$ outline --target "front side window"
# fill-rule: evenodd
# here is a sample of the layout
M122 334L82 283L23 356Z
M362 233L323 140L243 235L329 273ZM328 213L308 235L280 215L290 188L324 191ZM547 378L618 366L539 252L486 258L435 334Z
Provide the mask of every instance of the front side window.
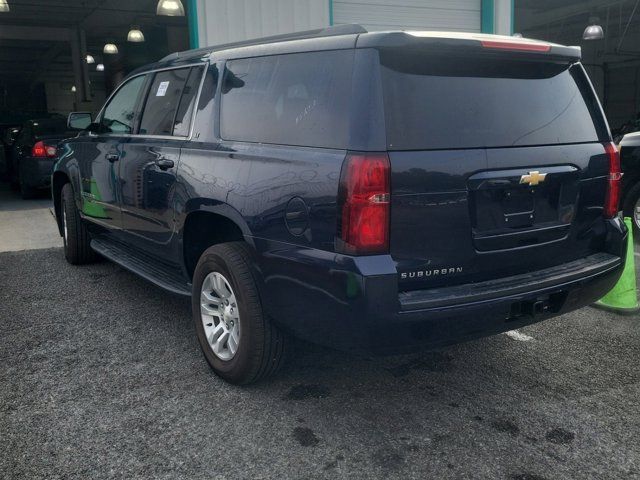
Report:
M133 131L135 115L135 108L145 80L146 75L141 75L131 79L120 88L107 105L102 116L101 123L102 128L105 133L114 133L131 134Z
M349 120L349 102L353 54L352 50L340 50L281 55L234 60L227 62L222 87L221 118L221 135L223 139L280 144L334 148L346 148Z
M147 100L142 115L139 133L142 135L160 135L169 136L173 134L175 118L179 102L190 72L190 68L184 68L158 72L155 76L147 96Z

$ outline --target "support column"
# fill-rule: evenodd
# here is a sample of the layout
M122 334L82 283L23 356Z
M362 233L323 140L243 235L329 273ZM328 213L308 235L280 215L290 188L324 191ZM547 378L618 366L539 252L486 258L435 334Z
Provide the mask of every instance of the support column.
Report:
M197 0L188 0L187 5L187 14L189 34L189 38L190 48L193 49L199 48L199 28L198 21Z
M490 33L504 35L513 35L513 22L514 0L481 0L481 32L486 33Z
M70 37L71 53L72 59L74 83L76 89L74 110L91 110L91 100L89 86L88 68L85 60L86 56L86 38L83 30L77 29L72 29Z

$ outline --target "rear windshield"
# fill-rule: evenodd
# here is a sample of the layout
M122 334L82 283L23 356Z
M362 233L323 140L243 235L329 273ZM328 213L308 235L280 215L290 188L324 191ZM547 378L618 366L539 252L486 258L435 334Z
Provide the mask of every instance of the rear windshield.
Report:
M566 65L491 57L485 58L441 57L417 53L401 54L396 50L393 54L381 52L381 58L388 148L398 150L442 149L545 145L602 141L606 133L597 102L580 65Z

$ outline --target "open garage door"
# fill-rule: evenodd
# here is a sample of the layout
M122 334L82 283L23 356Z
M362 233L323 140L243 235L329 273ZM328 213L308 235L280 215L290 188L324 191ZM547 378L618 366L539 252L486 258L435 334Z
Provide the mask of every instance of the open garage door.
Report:
M579 45L582 50L582 60L605 110L612 131L617 139L622 133L640 130L640 5L637 0L615 0L606 2L599 0L515 0L515 31L526 37L540 39L568 45Z

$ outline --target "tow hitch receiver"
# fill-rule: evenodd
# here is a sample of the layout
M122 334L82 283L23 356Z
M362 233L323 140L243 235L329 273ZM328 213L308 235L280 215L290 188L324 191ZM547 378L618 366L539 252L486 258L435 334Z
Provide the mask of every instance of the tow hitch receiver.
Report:
M507 320L510 321L526 316L534 317L552 313L557 313L561 308L567 296L567 292L557 292L535 298L537 299L518 302L512 304L510 314Z

